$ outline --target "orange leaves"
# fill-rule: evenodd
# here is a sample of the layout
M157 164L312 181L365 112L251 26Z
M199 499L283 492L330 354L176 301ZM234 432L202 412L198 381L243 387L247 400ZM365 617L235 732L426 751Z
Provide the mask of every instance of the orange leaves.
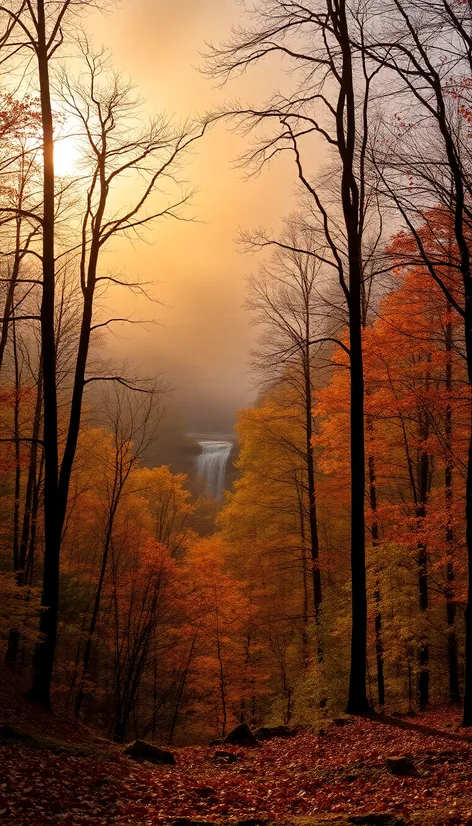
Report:
M406 821L434 822L445 826L470 823L472 802L472 783L470 776L471 743L467 736L448 738L455 720L453 711L441 709L437 713L424 714L417 720L393 720L391 725L369 720L354 720L344 728L329 727L322 738L309 730L290 740L275 739L252 751L229 747L239 759L231 765L220 765L213 760L213 751L206 746L176 749L176 767L137 765L112 750L105 750L99 759L89 755L57 754L17 745L4 746L1 805L18 826L45 826L56 819L79 826L140 823L149 826L162 826L183 817L208 822L236 823L250 819L286 823L298 818L325 820L389 812ZM409 754L418 769L418 777L394 777L385 768L385 758L399 754ZM415 723L438 730L426 735Z
M168 548L171 555L183 552L195 535L189 526L189 521L195 509L190 500L190 493L185 487L188 478L183 474L172 474L167 466L162 466L149 469L141 469L134 474L134 480L133 484L137 493L146 503L150 513L151 521L150 529L156 539Z
M5 140L11 140L15 138L34 137L39 137L41 121L40 114L39 101L26 95L22 100L18 100L10 93L4 93L0 95L0 139Z
M228 573L226 559L229 550L227 545L219 536L197 540L190 548L183 573L186 581L193 583L188 596L187 615L191 620L191 627L195 634L194 656L190 668L189 682L193 688L194 699L192 705L194 713L198 713L200 719L206 721L209 734L225 731L236 722L246 699L258 696L260 692L259 673L252 668L253 644L251 639L253 611L245 591L245 585Z

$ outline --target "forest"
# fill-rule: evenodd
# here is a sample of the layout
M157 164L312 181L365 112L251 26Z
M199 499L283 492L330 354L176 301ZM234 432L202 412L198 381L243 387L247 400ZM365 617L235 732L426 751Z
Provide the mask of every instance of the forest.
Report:
M223 743L237 725L308 738L334 721L339 749L369 731L376 717L404 721L424 718L430 728L442 712L462 744L469 742L472 714L472 10L469 0L258 0L238 5L238 20L222 42L201 44L201 72L208 83L224 90L225 102L182 120L163 111L150 115L138 86L115 66L105 33L116 3L105 0L3 0L0 5L0 395L0 654L8 707L42 721L63 719L116 745L137 739L175 749ZM234 238L249 271L244 301L254 332L248 367L258 398L237 413L235 474L220 503L195 478L159 461L159 440L172 390L161 376L159 351L153 378L135 363L111 357L107 342L117 328L144 327L158 318L159 288L128 267L111 266L110 251L159 243L170 224L197 220L189 162L217 130L229 130L241 145L236 168L248 179L273 175L281 157L288 166L297 207L280 216L280 227L244 226ZM263 97L243 102L232 96L234 79L262 71ZM13 823L169 823L169 814L157 819L44 819L37 812ZM137 297L147 316L138 320L127 308ZM439 823L472 823L471 796L466 814Z

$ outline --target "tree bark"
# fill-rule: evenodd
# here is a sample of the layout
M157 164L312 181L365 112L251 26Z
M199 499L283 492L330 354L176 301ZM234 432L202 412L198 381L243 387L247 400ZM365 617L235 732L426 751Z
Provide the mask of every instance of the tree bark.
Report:
M377 573L374 592L375 610L375 642L377 673L377 680L378 702L381 709L385 704L384 653L382 635L382 621L381 604L382 606L380 583L378 574ZM371 526L372 540L372 546L375 554L378 550L379 546L379 527L377 515L377 510L378 502L375 463L374 455L370 455L368 460L369 478L369 496L372 522Z
M315 482L315 469L313 439L313 399L310 369L310 332L308 328L305 345L304 366L305 400L305 426L306 448L307 483L309 502L308 508L310 535L310 547L312 563L313 591L315 616L318 638L320 633L320 615L322 600L321 577L319 563L319 544ZM322 646L318 639L318 658L322 661ZM305 311L309 313L309 307Z
M352 601L351 658L347 713L362 714L369 710L366 685L367 649L367 600L365 546L365 437L364 414L364 380L362 342L362 296L363 278L361 245L362 235L359 189L355 173L356 131L356 113L353 66L345 0L340 0L332 13L334 26L342 55L342 63L336 121L338 147L342 164L341 193L342 205L347 241L349 284L346 294L349 322L350 398L351 526L351 567Z
M3 361L6 347L8 340L9 326L14 310L14 304L15 292L19 276L21 261L21 228L22 220L19 214L16 219L15 232L15 250L13 262L13 266L2 316L2 325L0 339L0 372L3 365ZM20 194L18 204L18 209L21 210L23 205L23 188L20 186Z
M40 500L40 494L43 484L44 462L44 452L41 450L41 457L39 463L38 472L33 484L33 491L31 511L31 518L30 533L25 565L25 583L29 585L33 585L34 568L36 544L37 528Z
M115 518L122 491L122 487L119 483L120 475L117 469L115 476L115 486L106 531L99 578L97 586L96 594L82 661L82 667L80 681L76 699L74 714L76 719L79 718L84 697L84 684L89 670L93 640L99 615L103 587L112 537Z
M195 646L198 634L198 628L192 639L188 657L180 682L177 696L171 723L167 740L167 745L172 745L174 734L178 719L182 697L189 672Z
M42 403L42 361L40 360L38 375L37 391L32 432L32 439L28 472L26 487L22 529L19 550L19 583L24 584L26 580L26 564L28 553L28 549L32 526L34 493L37 478L38 464L39 440L41 425Z
M19 549L21 477L21 457L19 423L20 411L20 371L19 367L16 328L14 323L13 328L13 345L15 388L14 411L14 435L15 457L14 494L13 517L13 569L18 583L20 572ZM7 649L4 662L11 668L16 664L20 635L17 628L10 628Z
M447 402L445 416L445 442L446 460L444 481L445 487L446 525L445 537L446 541L446 611L449 684L449 699L452 704L460 701L460 691L459 687L457 637L455 628L456 610L454 585L455 577L454 554L454 534L452 508L453 504L453 468L452 439L453 431L451 398L452 392L452 349L453 341L452 324L450 320L451 307L449 301L447 307L448 319L446 324L445 339L446 361L446 386Z
M366 687L367 643L367 609L364 506L365 490L364 404L364 386L361 337L359 280L360 274L355 267L354 273L350 272L351 278L349 315L350 319L350 363L351 367L350 420L351 444L351 558L352 604L351 661L347 712L353 714L362 714L369 710Z
M429 666L429 645L426 635L422 629L420 636L418 654L419 676L418 684L419 696L419 706L424 709L429 703L429 685L430 681ZM429 454L423 445L421 452L419 474L419 489L418 502L416 508L417 525L420 533L423 529L426 514L426 505L429 492L429 475L430 467ZM424 540L420 537L417 545L418 583L419 607L420 615L425 615L429 606L428 581L428 552ZM420 411L420 437L423 443L427 440L430 431L429 422L429 415L427 411Z
M45 466L44 489L44 557L42 603L40 626L41 639L36 648L33 661L33 682L29 696L47 709L51 706L50 690L57 636L59 584L59 563L62 526L58 506L58 428L55 325L55 256L54 252L55 198L53 118L50 91L49 69L44 0L37 0L37 53L43 138L43 184L42 261L43 275L41 308L40 313L44 392L44 446Z

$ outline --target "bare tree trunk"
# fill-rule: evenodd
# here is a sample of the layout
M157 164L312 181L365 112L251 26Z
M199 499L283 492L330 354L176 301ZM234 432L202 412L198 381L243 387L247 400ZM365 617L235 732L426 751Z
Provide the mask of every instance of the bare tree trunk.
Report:
M219 691L221 700L222 718L221 737L224 738L226 734L227 716L226 682L223 662L221 650L221 644L219 628L219 618L218 607L216 610L216 635L217 657L219 665Z
M315 469L313 439L313 399L310 369L310 333L308 322L310 308L307 305L306 310L307 325L304 360L305 404L305 426L308 505L310 537L310 544L313 586L314 607L317 641L317 652L318 660L321 664L323 657L323 647L322 643L321 614L322 599L321 576L319 562L319 543L316 500L315 479Z
M309 602L308 579L308 571L309 561L303 547L302 552L303 584L303 598L302 643L302 653L303 667L305 671L308 669L309 663L308 630L308 612Z
M305 517L303 505L303 486L297 483L299 513L301 548L302 571L303 589L302 650L303 666L306 671L309 663L308 636L308 608L309 602L308 579L308 572L309 558L307 558L305 526Z
M172 744L180 710L183 693L189 672L198 633L198 629L192 639L188 657L180 682L172 719L167 740L167 746Z
M464 292L464 330L469 388L472 388L472 278L469 245L465 232L465 194L461 163L449 129L447 114L442 95L441 86L438 78L435 87L438 104L438 125L444 141L455 192L454 215L454 234L460 257L460 270L462 277ZM470 425L466 482L466 504L465 508L466 524L466 536L468 567L467 605L465 613L466 629L464 701L462 722L464 726L472 726L472 417Z
M420 615L424 616L428 608L428 554L426 545L421 534L424 529L424 521L426 514L426 506L430 483L430 462L426 447L426 441L429 436L430 429L429 412L419 409L418 435L423 444L419 457L416 481L404 417L397 403L397 413L400 421L404 445L407 467L419 538L417 542L418 600ZM419 702L421 707L426 707L429 701L429 648L427 639L422 628L419 641L417 654L419 671L418 688ZM395 393L393 384L390 379L391 389ZM429 377L426 384L429 385Z
M9 325L14 312L14 304L15 292L20 271L21 257L21 226L22 220L19 214L16 219L15 234L15 250L11 277L8 286L2 318L2 323L0 339L0 372L2 367L6 346L8 341ZM22 189L21 191L18 206L20 211L22 207Z
M42 403L42 362L40 361L38 372L37 391L32 432L32 441L31 446L23 516L23 521L19 551L19 566L20 584L24 584L25 580L25 569L28 552L28 545L31 533L32 523L34 491L37 477L39 444L39 440L41 425Z
M18 575L19 567L19 536L20 514L21 474L20 422L19 424L20 410L20 397L21 389L16 328L14 323L13 336L13 343L15 386L14 415L14 434L15 456L14 504L13 513L13 564L15 573Z
M9 327L13 305L16 284L16 280L13 273L9 283L9 284L3 312L2 315L1 329L0 344L0 371L2 367L4 355L8 339Z
M242 723L246 722L247 716L247 704L246 699L249 686L254 687L254 679L253 675L248 681L247 674L247 670L249 667L251 659L251 628L248 628L247 634L245 640L245 661L244 661L246 673L244 678L240 704L239 722ZM254 725L253 705L251 702L251 715L249 725Z
M377 683L378 701L381 709L385 704L384 653L382 635L382 618L381 607L382 603L379 576L377 572L374 592L375 610L375 642L377 673ZM374 455L370 455L368 460L369 478L369 495L372 521L371 525L372 543L374 553L378 552L379 544L379 527L377 515L377 510L378 502L375 463Z
M19 419L20 415L20 391L21 393L16 327L13 322L13 346L15 387L14 410L14 434L15 464L14 487L13 524L13 569L18 583L20 574L19 553L20 498L21 492L21 466L20 429ZM5 659L6 664L12 668L16 662L20 639L20 634L16 627L9 630L8 644Z
M92 643L95 632L99 614L102 593L110 546L113 527L113 518L110 518L108 524L99 577L95 599L83 656L80 681L75 704L74 714L76 719L79 718L84 697L84 686L88 673L90 662L92 647Z
M151 730L153 742L155 741L157 724L157 718L158 696L157 688L158 684L158 671L157 658L158 657L154 656L153 663L153 709L151 725Z
M29 585L33 585L34 568L36 544L38 515L39 514L40 494L43 483L44 465L44 453L42 450L37 476L34 481L31 512L31 519L30 534L25 566L25 582Z
M444 481L445 485L446 515L446 530L445 534L446 542L446 610L449 687L449 699L452 704L460 701L460 692L459 688L457 638L455 628L456 609L454 584L455 578L454 553L454 534L452 508L453 504L453 466L452 443L452 407L450 401L452 394L452 348L453 342L452 324L450 320L451 307L449 301L447 307L448 319L446 324L445 339L446 361L446 387L447 401L445 417L445 442L446 460Z
M44 399L44 449L45 461L44 500L45 536L42 607L40 622L41 639L36 648L33 661L33 682L29 696L49 710L51 703L50 690L57 635L59 583L59 563L62 526L58 505L58 425L56 369L55 314L55 257L54 250L55 196L53 119L50 92L49 67L45 14L45 0L37 0L37 31L38 35L37 52L43 137L43 218L42 222L43 238L42 260L43 270L42 298L40 315L41 325L41 343L43 363Z
M465 613L466 628L465 665L464 701L463 720L463 725L467 727L472 726L472 425L471 427L471 436L468 451L468 461L466 481L466 537L468 553L468 572L467 605ZM471 365L471 372L470 385L472 388L472 362ZM471 343L471 356L472 354L472 341ZM470 322L472 325L472 317Z
M31 537L32 529L34 494L37 472L39 439L41 423L42 399L42 372L40 364L38 378L36 400L33 422L31 447L27 481L26 485L21 538L18 544L18 538L14 540L15 556L17 560L17 566L16 573L18 585L22 586L29 583L27 573L28 545ZM17 662L20 633L15 629L10 629L9 640L6 656L6 664L13 665ZM20 500L19 479L17 477L15 485L15 500ZM15 360L17 366L16 334L14 329L13 336ZM18 416L15 412L15 431L18 431ZM19 510L15 519L18 523L16 530L19 531ZM18 380L18 370L16 365L15 372ZM19 457L17 453L17 467L19 467ZM16 437L18 445L19 433Z
M117 710L117 714L113 728L113 740L119 743L123 743L128 727L129 721L134 705L148 651L148 641L140 651L138 656L131 662L128 671L126 689L122 696L122 701L120 706Z
M100 610L101 599L108 559L112 538L115 518L117 510L121 497L123 486L119 484L120 479L120 475L117 469L115 476L115 483L113 496L106 529L105 539L100 570L95 599L83 656L80 681L76 699L74 714L77 720L79 718L84 696L84 684L89 670L92 647L92 643L95 632Z
M420 636L418 655L419 671L419 703L421 708L425 708L429 702L429 684L430 680L429 667L429 644L423 629ZM428 557L427 548L424 540L420 538L417 545L418 549L417 561L418 567L418 589L420 614L424 615L427 611L429 606L428 583ZM423 526L426 514L426 505L429 489L429 455L424 448L421 453L419 473L419 499L416 509L416 514L419 531L423 530ZM420 436L423 442L428 438L429 428L428 413L423 411L420 415Z
M341 199L346 230L349 274L349 287L346 294L349 322L350 397L351 501L351 563L352 609L351 658L347 712L360 715L370 709L366 689L367 645L367 604L365 538L365 439L364 416L364 379L362 341L363 276L361 243L362 239L362 228L359 189L355 174L356 128L356 113L353 66L345 0L340 0L334 15L339 45L342 53L342 63L336 124L339 151L342 164Z
M351 543L352 612L351 663L347 712L354 714L361 714L367 711L369 707L366 689L367 640L367 610L364 507L365 485L364 410L364 387L360 312L360 283L361 273L354 259L350 274L350 355L351 375L350 412L351 454Z

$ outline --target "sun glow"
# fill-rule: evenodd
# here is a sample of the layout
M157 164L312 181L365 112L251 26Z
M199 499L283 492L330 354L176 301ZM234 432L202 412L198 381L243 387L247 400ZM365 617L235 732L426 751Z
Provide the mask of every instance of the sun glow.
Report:
M72 136L65 136L60 138L56 139L54 146L54 158L55 174L60 177L73 175L77 173L80 156L79 150L76 142Z

